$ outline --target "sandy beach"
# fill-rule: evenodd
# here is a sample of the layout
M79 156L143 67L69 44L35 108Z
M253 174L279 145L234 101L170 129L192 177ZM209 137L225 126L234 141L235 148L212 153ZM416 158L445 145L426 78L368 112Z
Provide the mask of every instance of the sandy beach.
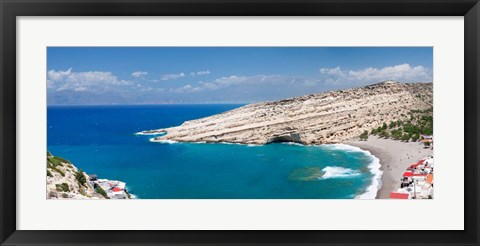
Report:
M382 181L382 186L377 195L376 199L387 199L390 192L400 187L400 180L403 174L410 165L427 156L433 156L433 150L429 148L427 149L423 148L423 145L417 142L404 142L388 139L382 139L375 136L369 136L368 141L349 141L344 143L369 151L374 155L379 158L382 172L383 170Z

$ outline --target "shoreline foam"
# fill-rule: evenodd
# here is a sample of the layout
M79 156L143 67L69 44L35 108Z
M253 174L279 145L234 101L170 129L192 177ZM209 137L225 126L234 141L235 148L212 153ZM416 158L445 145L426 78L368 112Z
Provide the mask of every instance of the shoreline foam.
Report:
M349 141L345 143L354 146L370 152L371 154L379 159L380 170L383 172L381 179L382 184L380 189L378 190L376 198L379 199L388 199L390 192L396 190L400 185L400 180L404 171L412 164L425 157L426 156L433 156L433 150L429 149L424 149L422 144L418 142L404 142L388 139L382 139L375 136L371 136L365 141Z
M321 146L326 146L326 147L330 146L335 149L344 151L349 152L361 152L368 156L372 159L368 166L369 170L373 175L371 184L367 188L365 192L356 196L355 199L376 199L378 192L382 186L382 181L383 171L381 168L380 159L369 151L356 146L351 145L347 144L329 144L327 145L318 145Z

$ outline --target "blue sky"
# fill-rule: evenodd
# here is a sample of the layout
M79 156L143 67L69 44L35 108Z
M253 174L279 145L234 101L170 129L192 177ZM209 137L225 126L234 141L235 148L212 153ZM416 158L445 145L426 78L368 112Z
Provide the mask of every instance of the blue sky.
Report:
M283 98L344 88L356 87L391 79L402 82L432 82L433 49L428 47L401 48L293 47L122 47L48 47L47 52L47 88L49 105L132 104L201 103L249 103Z

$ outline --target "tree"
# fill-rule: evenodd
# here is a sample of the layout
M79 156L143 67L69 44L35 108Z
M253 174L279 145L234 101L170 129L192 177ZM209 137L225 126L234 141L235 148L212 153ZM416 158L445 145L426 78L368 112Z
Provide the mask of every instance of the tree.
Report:
M382 130L379 135L380 137L385 138L385 139L390 137L390 134L384 130Z
M393 121L389 124L389 128L391 129L396 127L396 123L397 122Z
M368 139L368 131L366 130L359 136L360 138L360 140L364 140L364 141Z
M106 192L99 186L96 188L97 193L98 193L104 197L104 198L109 199L109 198Z
M386 130L387 128L387 124L384 122L382 126L382 130Z
M396 129L394 130L392 130L391 133L392 138L396 140L400 140L402 136L402 132L400 130Z
M75 177L78 183L83 186L86 182L87 181L85 176L82 170L83 169L79 169L75 174Z

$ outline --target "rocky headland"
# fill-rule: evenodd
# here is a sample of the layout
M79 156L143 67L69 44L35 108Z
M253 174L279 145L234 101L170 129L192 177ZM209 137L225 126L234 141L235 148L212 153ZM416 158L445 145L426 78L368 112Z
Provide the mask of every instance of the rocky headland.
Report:
M91 176L79 169L69 161L58 156L54 156L49 152L47 152L47 199L131 199L131 195L128 193L124 182L115 180L99 179L94 175Z
M154 134L165 133L165 135L155 137L152 141L203 142L220 142L250 144L265 144L277 142L295 142L303 144L318 144L339 143L356 138L365 131L369 132L385 123L408 119L408 113L412 110L424 110L431 109L433 105L433 83L402 83L391 81L385 81L380 83L357 88L313 94L276 101L251 104L219 114L199 119L187 121L179 126L162 129L144 131L139 134Z

